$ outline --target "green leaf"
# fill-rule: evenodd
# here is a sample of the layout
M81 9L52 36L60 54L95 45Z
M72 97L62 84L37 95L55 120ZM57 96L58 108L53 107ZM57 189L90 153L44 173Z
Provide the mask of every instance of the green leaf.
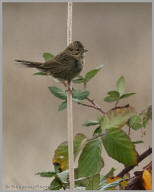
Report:
M137 141L132 141L133 144L136 144L145 143L141 140Z
M53 159L53 164L57 164L59 165L61 170L63 171L67 169L68 169L68 147L67 142L62 142L64 143L61 143L55 151L55 153Z
M73 98L77 99L82 100L86 99L89 95L90 93L87 91L77 90L73 90Z
M106 181L107 177L113 177L114 176L114 172L115 170L116 169L112 168L111 169L105 176L103 175L100 176L100 183L98 189L100 189L105 186L107 185L107 179Z
M134 115L135 111L133 107L126 107L124 108L119 108L112 110L111 110L104 115L102 120L101 125L102 129L118 128L122 128L126 123L131 116Z
M72 98L72 101L76 103L80 102L80 100L76 98Z
M60 165L55 163L54 165L54 169L56 173L56 174L60 172L61 172L61 170Z
M32 75L40 75L44 76L48 74L45 72L37 72Z
M64 143L61 143L55 151L55 153L53 159L53 164L59 164L62 171L66 170L67 168L68 170L68 146L67 142L62 142ZM85 144L87 139L85 135L81 134L77 134L74 139L74 160L77 156L77 155Z
M100 175L100 183L98 189L99 190L104 186L107 184L106 177L104 175Z
M131 117L128 122L129 127L130 127L135 130L137 130L143 127L143 120L139 115L135 115Z
M74 139L74 158L76 158L78 154L85 144L87 140L87 137L84 135L79 133L79 134L76 135Z
M57 174L57 176L60 180L62 183L68 183L68 176L69 170L68 169L64 171Z
M106 184L99 189L103 190L109 190L114 187L115 187L120 184L121 181L123 181L123 179L119 179L111 183L107 184Z
M45 61L47 61L53 58L55 56L49 53L43 53L43 57Z
M148 118L152 120L152 105L150 105L147 110L146 116L147 114Z
M86 127L91 126L98 125L100 123L98 121L92 120L88 120L90 121L86 121L83 125L84 126L88 126Z
M82 152L79 159L78 164L78 171L79 177L93 176L94 175L100 172L102 165L102 159L101 154L102 146L100 138L95 140L91 141L87 143Z
M118 91L112 90L113 91L109 91L107 94L118 99L119 97L120 96Z
M90 71L85 75L85 81L87 82L95 76L99 70L95 69Z
M114 177L115 168L111 168L109 172L105 175L105 178L110 177Z
M87 82L91 79L102 69L104 65L102 65L98 67L97 68L92 70L87 73L86 72L85 78L85 82Z
M122 95L121 94L120 99L121 99L131 96L137 93L127 93Z
M80 76L77 77L77 78L73 80L73 83L79 84L84 82L85 81L84 77Z
M143 124L144 128L145 128L149 120L152 120L152 105L150 105L147 109L141 112L142 118L143 116Z
M55 178L51 183L48 189L51 190L57 190L61 189L63 185L62 184L58 178Z
M65 91L57 87L48 87L51 93L58 98L64 100L68 99L67 98Z
M58 111L60 111L64 110L67 106L67 101L65 101L61 103L58 109Z
M38 175L41 177L52 177L56 175L56 174L57 173L53 172L47 171L49 172L39 172L35 174Z
M109 129L106 134L103 138L102 140L105 148L109 156L118 161L122 163L126 166L136 165L137 163L138 154L137 153L133 144L128 136L125 132L120 129L114 128L110 129Z
M87 187L89 183L88 179L90 178L88 177L79 177L78 174L78 168L75 168L75 185L78 186L82 187L80 186Z
M104 101L109 103L112 102L116 101L118 98L112 96L108 96L104 98Z
M93 134L93 136L97 136L101 134L102 132L102 128L100 126L96 128Z
M100 182L100 175L98 174L95 175L89 178L89 184L86 188L86 190L97 190L98 187Z
M125 80L123 76L121 76L116 83L116 85L117 89L120 94L120 96L124 94L125 90Z

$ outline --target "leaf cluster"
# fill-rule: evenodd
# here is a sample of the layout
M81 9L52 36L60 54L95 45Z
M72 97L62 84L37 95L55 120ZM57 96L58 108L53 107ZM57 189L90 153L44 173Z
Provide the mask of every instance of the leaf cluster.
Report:
M96 120L88 120L82 125L90 129L94 130L91 139L87 138L84 134L79 133L74 138L74 156L75 160L78 160L78 165L75 170L75 182L76 190L105 190L112 189L121 183L122 190L126 184L122 179L124 178L108 179L114 175L114 168L111 169L108 174L102 176L101 171L104 165L102 150L104 148L109 156L125 166L133 166L138 164L138 154L135 148L135 144L143 143L143 141L132 141L129 134L128 134L122 129L126 126L137 131L141 128L145 128L147 124L152 118L152 106L149 106L148 108L137 114L134 107L130 106L129 104L124 106L118 106L118 104L121 99L125 99L135 94L134 92L125 92L126 86L125 78L122 75L116 82L116 88L107 92L107 96L103 99L106 103L115 102L114 108L110 109L106 112L99 110L100 113ZM68 145L66 141L59 145L55 151L52 161L55 169L54 171L42 172L36 173L42 177L48 177L53 179L49 186L49 190L69 189L68 162ZM73 102L95 109L102 109L93 100L89 98L90 92L85 89L89 81L102 69L103 65L91 70L84 75L79 75L76 79L72 80L74 84L82 84L84 89L77 89L73 88L72 97ZM48 87L51 94L53 95L62 101L58 108L58 112L67 108L67 99L66 88L63 89L58 87L52 86L53 87ZM52 54L44 53L43 56L46 61L54 57ZM34 75L47 75L40 72ZM90 102L90 105L84 102Z
M137 93L125 93L125 78L122 76L117 80L116 85L116 89L114 90L108 91L108 97L107 95L104 99L105 102L115 102L115 101L117 102L122 99L126 98L135 94Z

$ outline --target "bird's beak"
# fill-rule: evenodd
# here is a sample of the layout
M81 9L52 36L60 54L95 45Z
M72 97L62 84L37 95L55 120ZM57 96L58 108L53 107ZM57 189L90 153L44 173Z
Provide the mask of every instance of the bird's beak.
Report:
M86 49L84 49L84 52L88 52L88 50Z

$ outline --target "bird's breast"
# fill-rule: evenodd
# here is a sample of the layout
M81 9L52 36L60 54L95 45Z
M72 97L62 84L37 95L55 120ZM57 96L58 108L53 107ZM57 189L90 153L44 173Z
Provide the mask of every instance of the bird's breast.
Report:
M73 71L77 73L78 73L82 70L83 66L82 61L81 60L77 60L74 62L74 66Z

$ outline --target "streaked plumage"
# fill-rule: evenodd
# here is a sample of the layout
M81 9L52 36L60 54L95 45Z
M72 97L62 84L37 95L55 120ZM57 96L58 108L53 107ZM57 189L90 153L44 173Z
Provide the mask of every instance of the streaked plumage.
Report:
M22 60L15 60L19 63L26 65L27 67L36 68L42 71L46 72L56 78L62 80L66 80L69 82L76 76L80 73L83 67L83 60L84 52L88 51L84 49L84 47L80 41L75 41L69 45L64 51L54 57L54 58L43 63L39 62L34 62Z

